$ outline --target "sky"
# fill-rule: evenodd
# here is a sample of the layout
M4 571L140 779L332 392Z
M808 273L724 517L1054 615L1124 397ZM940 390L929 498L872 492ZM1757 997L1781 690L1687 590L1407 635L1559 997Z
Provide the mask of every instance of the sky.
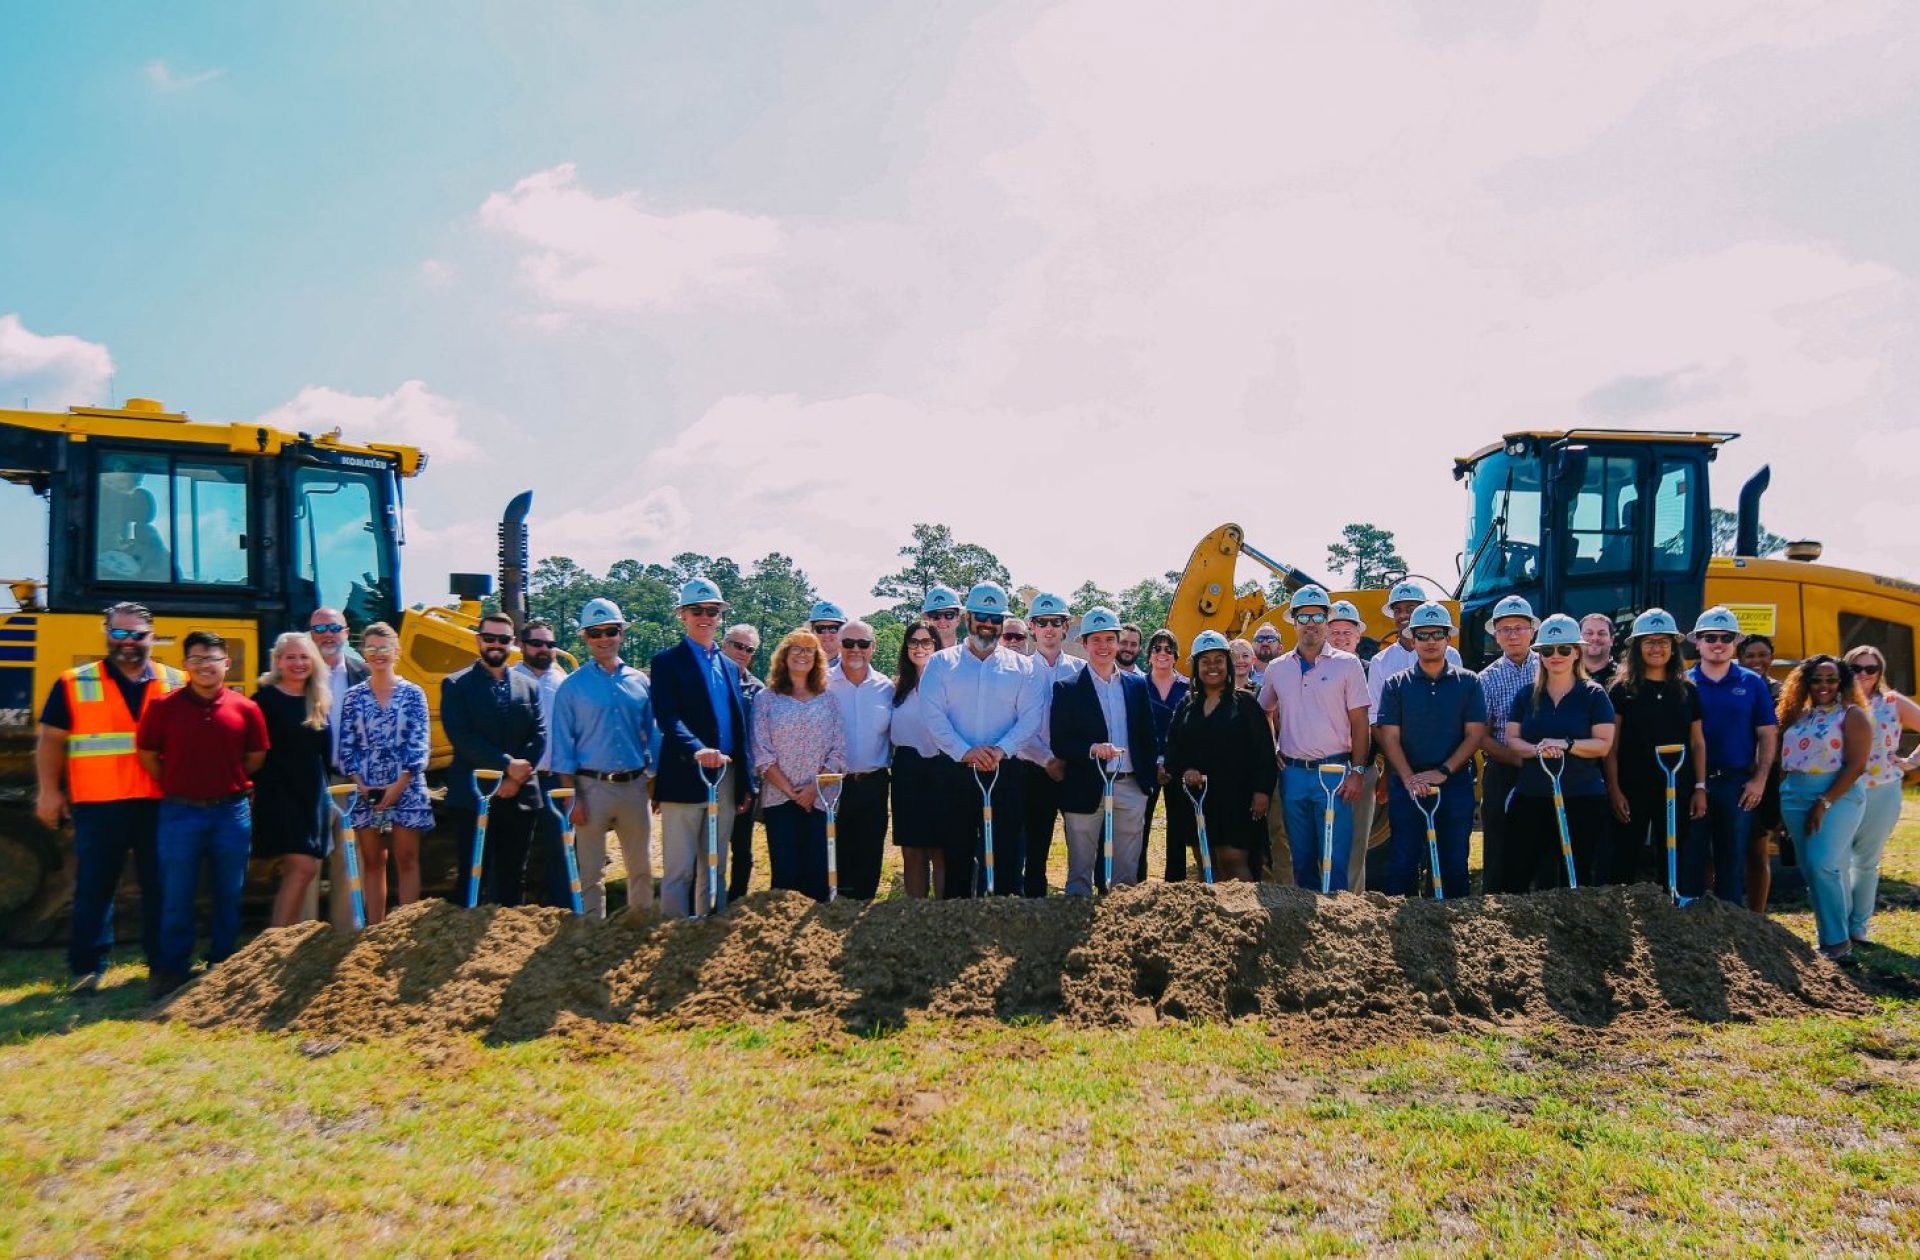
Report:
M1205 532L1231 519L1265 552L1316 573L1346 522L1392 528L1414 571L1452 580L1468 507L1450 461L1516 429L1585 426L1739 432L1713 469L1718 506L1763 462L1776 470L1763 515L1776 533L1823 540L1828 561L1920 580L1911 486L1920 458L1920 9L1902 3L1127 3L421 3L0 6L0 401L43 409L152 396L201 420L255 420L427 447L430 468L408 487L407 600L440 599L447 571L490 568L500 507L532 488L531 547L599 569L622 557L792 554L826 595L861 611L916 521L937 521L1000 555L1018 583L1068 592L1088 577L1113 589L1180 566ZM6 569L43 568L23 492L0 487Z

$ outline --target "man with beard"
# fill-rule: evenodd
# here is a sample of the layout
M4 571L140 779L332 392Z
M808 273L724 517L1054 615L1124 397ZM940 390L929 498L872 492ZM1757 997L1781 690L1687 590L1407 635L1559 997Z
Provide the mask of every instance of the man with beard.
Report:
M982 582L970 589L965 602L969 632L963 641L934 655L920 684L927 727L942 755L954 805L947 812L942 845L946 853L945 897L965 899L986 886L978 860L983 844L982 783L992 783L994 894L1017 895L1024 891L1023 766L1015 759L1038 735L1044 710L1031 660L1000 646L998 639L1007 614L1007 593L997 583Z
M1262 623L1253 636L1254 660L1250 676L1251 687L1258 693L1263 685L1266 672L1280 655L1281 639L1276 627L1269 623Z
M76 864L68 961L70 994L96 993L113 943L112 902L130 851L140 896L142 946L150 974L159 963L162 898L156 841L160 785L141 765L134 745L138 719L147 702L185 685L180 671L151 662L152 616L144 606L122 602L105 610L105 659L70 668L57 679L41 712L36 755L38 786L36 813L43 825L56 830L69 815L73 821Z
M1138 663L1143 641L1141 628L1135 623L1123 623L1120 627L1117 652L1115 659L1118 667L1122 672L1138 676L1145 674Z
M537 765L541 794L549 803L538 815L536 829L538 844L536 861L545 893L545 904L563 908L570 906L571 894L565 863L563 832L559 812L551 806L551 790L562 785L552 768L555 696L568 672L554 662L558 639L552 623L542 617L527 620L520 633L521 661L513 666L514 671L533 680L538 688L542 712L548 722L550 739Z
M515 636L512 619L502 612L483 616L476 632L477 663L447 677L441 684L440 721L454 752L447 778L446 803L460 871L453 898L458 904L465 896L472 863L472 846L478 819L479 793L473 772L485 768L503 773L489 804L481 900L511 906L522 904L530 842L544 802L535 770L548 742L537 682L506 667Z

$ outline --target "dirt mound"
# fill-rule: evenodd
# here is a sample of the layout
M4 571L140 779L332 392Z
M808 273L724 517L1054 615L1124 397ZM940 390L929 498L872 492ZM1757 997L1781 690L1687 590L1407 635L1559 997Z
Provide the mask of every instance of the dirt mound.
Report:
M353 940L315 924L269 932L170 1002L166 1016L197 1026L284 1029L331 1037L473 1034L500 1041L533 1038L579 1022L713 1024L772 1017L819 1019L859 1029L915 1016L1060 1018L1087 1025L1138 1025L1164 1018L1215 1021L1255 1015L1335 1043L1409 1033L1538 1023L1616 1031L1678 1021L1740 1020L1814 1010L1865 1011L1868 998L1797 938L1772 921L1711 899L1676 910L1657 887L1589 889L1433 903L1362 894L1324 898L1274 885L1150 884L1105 898L819 905L796 893L756 894L714 919L639 929L589 922L554 909L457 909L442 902L417 903Z

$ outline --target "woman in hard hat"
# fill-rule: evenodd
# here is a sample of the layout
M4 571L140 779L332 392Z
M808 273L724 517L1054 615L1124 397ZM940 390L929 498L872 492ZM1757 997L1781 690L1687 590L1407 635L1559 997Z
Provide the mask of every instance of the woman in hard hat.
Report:
M761 783L772 888L799 890L823 902L828 898L825 816L817 807L817 774L844 771L846 760L845 727L837 704L826 690L826 663L819 639L810 629L787 633L772 655L767 685L754 699L750 725L753 766Z
M1578 883L1599 883L1602 855L1609 842L1610 814L1602 765L1616 733L1616 714L1604 690L1587 678L1580 659L1584 644L1578 622L1558 613L1544 620L1533 644L1541 664L1532 688L1517 695L1507 718L1507 745L1525 758L1508 815L1510 828L1502 887L1515 893L1532 887L1538 875L1545 886L1565 886L1566 870L1555 811L1553 782L1542 763L1542 757L1561 762L1560 783Z
M1190 665L1193 687L1176 710L1169 726L1164 765L1170 777L1197 795L1205 782L1204 812L1211 855L1217 878L1251 880L1249 855L1262 837L1275 774L1271 731L1254 695L1235 687L1228 640L1216 631L1204 631L1195 638Z
M1874 740L1874 725L1851 665L1822 653L1805 660L1787 680L1778 703L1783 777L1781 793L1783 821L1797 849L1813 906L1818 948L1835 962L1850 962L1853 947L1850 935L1853 847L1866 804L1865 774Z
M1603 764L1613 818L1612 843L1599 880L1623 884L1651 878L1664 883L1666 773L1654 750L1678 744L1687 749L1675 778L1680 800L1676 828L1705 815L1707 804L1705 735L1698 693L1684 675L1677 622L1663 609L1649 609L1633 621L1622 677L1607 692L1617 716L1617 733Z
M1862 821L1853 842L1848 935L1854 945L1869 944L1870 919L1876 903L1882 851L1901 815L1903 776L1920 764L1920 760L1900 757L1899 748L1903 730L1920 731L1920 705L1887 686L1885 657L1877 646L1863 645L1851 649L1843 659L1855 674L1875 724L1875 734L1866 769L1866 795Z
M905 894L910 898L941 897L945 878L944 850L940 845L941 810L949 806L948 777L941 769L939 749L927 724L919 685L923 672L939 647L938 636L929 621L915 620L906 626L897 662L890 738L893 745L891 788L893 835L902 852Z

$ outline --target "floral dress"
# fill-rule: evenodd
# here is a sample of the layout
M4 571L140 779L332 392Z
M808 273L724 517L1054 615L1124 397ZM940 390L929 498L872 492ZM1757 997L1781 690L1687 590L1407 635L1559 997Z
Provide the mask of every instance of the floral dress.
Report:
M433 828L433 816L424 778L429 758L430 722L425 694L417 684L395 678L388 705L382 707L367 681L355 685L347 691L342 710L339 756L343 768L366 785L388 785L409 769L414 773L396 806L388 811L373 811L370 798L363 795L353 809L349 822L355 829L396 826L424 832Z
M1839 771L1844 764L1843 743L1844 706L1835 704L1809 708L1786 732L1783 739L1782 764L1787 773L1831 774Z

